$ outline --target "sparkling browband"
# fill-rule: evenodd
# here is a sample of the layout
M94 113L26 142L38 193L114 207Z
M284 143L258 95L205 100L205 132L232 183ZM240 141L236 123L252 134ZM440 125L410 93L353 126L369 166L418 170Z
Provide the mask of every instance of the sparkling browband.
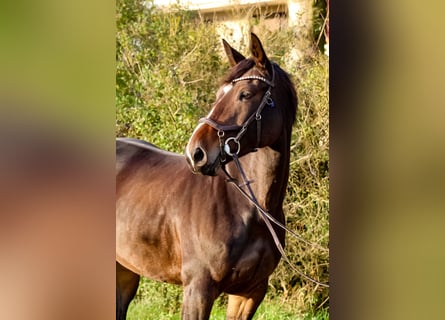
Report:
M274 87L274 84L270 81L263 77L259 76L251 75L253 76L248 76L237 78L233 80L232 79L232 83L235 83L239 81L246 80L259 80L264 82L270 86L270 87Z

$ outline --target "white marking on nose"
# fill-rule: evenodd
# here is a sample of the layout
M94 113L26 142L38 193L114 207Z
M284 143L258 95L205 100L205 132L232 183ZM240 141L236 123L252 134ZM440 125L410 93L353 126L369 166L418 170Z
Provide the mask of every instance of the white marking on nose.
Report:
M233 87L233 85L231 84L226 85L223 89L224 94L225 94L230 91Z
M217 101L221 100L223 96L233 88L233 85L231 84L229 84L225 86L222 89L223 93L222 95ZM210 118L212 115L215 107L213 107L210 111L208 115L207 114L207 118ZM215 104L216 106L216 103Z

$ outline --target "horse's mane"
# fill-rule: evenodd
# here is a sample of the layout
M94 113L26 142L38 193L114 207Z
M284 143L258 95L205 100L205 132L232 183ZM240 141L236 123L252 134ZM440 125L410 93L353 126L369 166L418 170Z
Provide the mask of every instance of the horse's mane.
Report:
M286 110L288 116L291 120L290 124L291 128L294 122L295 122L297 110L298 100L296 90L294 85L291 79L289 74L282 69L281 69L279 65L272 63L275 73L275 83L278 84L277 89L282 91L283 93L287 93L287 97L288 101L290 107Z

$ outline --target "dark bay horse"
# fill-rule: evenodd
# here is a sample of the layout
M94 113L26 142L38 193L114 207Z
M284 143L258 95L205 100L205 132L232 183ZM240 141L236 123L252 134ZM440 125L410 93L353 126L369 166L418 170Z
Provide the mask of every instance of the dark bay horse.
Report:
M207 117L202 119L194 131L186 148L185 156L163 151L148 143L133 139L117 139L116 214L116 269L117 319L125 319L128 306L137 291L140 275L153 279L183 286L182 319L208 319L215 299L223 292L228 294L227 319L251 319L266 294L270 274L274 271L281 257L270 232L256 209L228 180L224 172L242 182L241 174L234 160L236 156L259 204L281 223L285 221L282 206L288 180L291 132L297 109L297 99L294 87L287 74L277 65L269 61L258 38L252 33L250 48L252 57L247 59L223 40L224 47L232 68L216 95L216 101ZM284 247L285 234L281 228L274 227L277 237Z

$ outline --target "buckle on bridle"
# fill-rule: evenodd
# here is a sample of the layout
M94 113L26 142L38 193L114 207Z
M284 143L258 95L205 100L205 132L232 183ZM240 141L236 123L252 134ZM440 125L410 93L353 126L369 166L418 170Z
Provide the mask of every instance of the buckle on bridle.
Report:
M268 96L266 100L266 103L270 108L274 108L275 106L273 99L269 96Z

